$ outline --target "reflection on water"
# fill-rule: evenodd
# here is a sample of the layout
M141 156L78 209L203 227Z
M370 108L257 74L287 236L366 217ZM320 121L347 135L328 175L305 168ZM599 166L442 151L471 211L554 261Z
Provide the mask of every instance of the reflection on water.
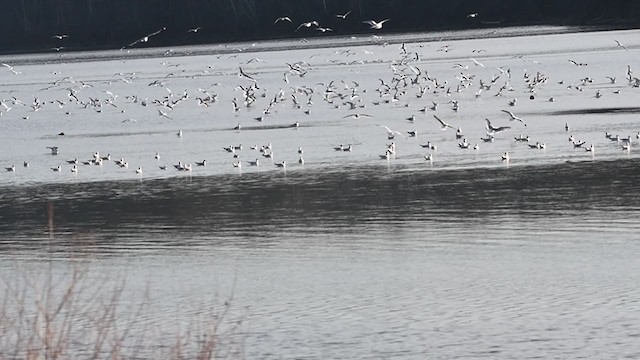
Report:
M319 238L327 241L342 237L361 239L395 226L405 232L404 237L419 236L427 229L437 230L445 237L448 230L473 232L486 227L503 228L506 239L518 237L518 226L540 226L533 231L545 232L546 224L565 223L568 228L585 226L583 221L606 214L612 220L633 219L640 206L640 200L630 195L638 186L638 160L584 162L532 167L511 167L440 171L388 171L382 167L349 168L338 171L299 171L120 182L98 182L3 188L0 230L5 236L0 245L4 254L41 249L46 245L66 253L91 250L98 255L116 252L154 251L168 247L180 247L187 250L191 247L240 246L268 246L275 241L284 241L288 238ZM630 223L631 228L617 229L631 232L637 229Z
M91 269L104 276L126 268L129 288L123 296L124 307L149 287L149 303L131 330L134 337L154 328L151 343L173 343L171 323L202 323L202 305L233 292L233 319L245 319L239 333L247 359L305 358L421 358L434 352L444 357L526 357L552 353L560 357L614 357L637 354L638 320L637 283L640 272L637 260L640 202L633 194L638 187L638 159L541 165L454 170L390 171L385 167L357 167L333 171L294 171L136 181L41 185L34 187L4 187L0 196L0 251L4 276L19 274L11 262L38 268L39 259L85 258ZM63 277L65 261L53 262L54 278Z

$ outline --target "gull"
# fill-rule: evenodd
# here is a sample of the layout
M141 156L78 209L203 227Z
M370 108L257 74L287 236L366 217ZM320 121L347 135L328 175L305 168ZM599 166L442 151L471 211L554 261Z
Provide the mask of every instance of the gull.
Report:
M449 128L455 129L455 127L445 122L435 115L432 116L441 124L441 130L445 131L448 127Z
M506 130L511 128L508 126L504 126L496 127L492 126L492 125L489 119L485 119L486 123L486 129L491 132L493 133L497 133Z
M587 64L585 63L579 63L573 60L569 59L568 61L570 62L576 66L587 66Z
M129 118L121 121L123 122L121 123L130 122L137 122L137 120L133 118Z
M485 142L492 142L494 141L494 137L490 135L486 135L488 136L485 138L481 137L480 139L484 141Z
M297 27L295 31L297 32L300 28L304 27L309 28L312 26L314 26L319 27L319 23L316 21L312 21L310 22L306 22L301 24Z
M58 35L54 35L51 37L59 40L65 39L63 38L67 38L70 36L66 34L60 34Z
M345 19L346 19L346 17L352 12L351 10L346 13L344 14L335 14L336 18Z
M505 110L500 110L503 112L509 114L510 118L511 116L511 121L517 121L521 122L525 126L527 126L523 119L520 118L514 115L511 111Z
M290 24L292 21L289 17L285 16L284 17L280 17L275 20L273 24L275 24L281 21L288 21Z
M76 173L77 175L78 171L77 165L74 165L71 169L71 171L72 173Z
M593 153L595 152L595 149L593 144L591 144L590 147L586 148L585 147L585 151Z
M166 30L166 27L164 27L143 37L127 45L129 47L131 47L139 43L144 43L148 42L151 37L159 34L163 31Z
M615 39L613 40L616 42L617 46L622 48L626 51L628 51L627 47L624 45L619 41Z
M197 161L195 162L197 166L207 167L206 166L206 159L201 162L197 162Z
M51 150L51 155L58 155L59 153L59 148L57 146L54 146L50 147L46 147Z
M238 75L239 77L243 77L248 79L254 82L255 84L257 81L255 79L244 72L241 67L239 67L239 71Z
M301 166L302 165L304 164L304 160L302 156L300 156L298 160L298 162Z
M154 157L155 157L156 160L159 160L160 158L160 156L159 152L156 152Z
M176 136L181 138L183 134L182 130L179 130L176 134Z
M273 164L277 167L284 168L286 168L286 161L281 161L283 162Z
M241 166L241 161L237 161L232 163L233 167L237 168L241 168L242 164Z
M167 170L167 166L165 165L160 165L159 168L161 170Z
M470 59L475 65L480 67L484 67L484 65L476 60L477 59L471 58Z
M363 23L370 25L370 29L373 29L378 30L382 29L384 23L388 21L390 21L390 19L384 19L384 20L377 22L373 20L371 20L363 21Z
M303 154L303 150L302 147L299 147L298 152L298 154Z
M411 131L407 131L407 133L408 133L410 137L416 137L418 133L418 131L417 130L413 130Z
M197 33L198 31L203 29L203 27L198 27L190 29L186 32L190 32Z
M567 123L565 123L565 131L568 132L570 128L569 124Z
M247 161L250 166L257 166L255 167L259 166L259 159L257 158L256 157L255 161Z
M424 157L426 161L433 162L433 155L431 154L427 154L429 155L425 155Z
M471 13L466 16L468 18L475 18L479 15L476 11L476 13Z
M29 163L26 161L23 162L23 167L29 167Z
M142 172L142 168L141 166L136 169L136 174L142 174L143 170Z
M327 32L331 32L334 30L330 28L317 27L316 29L317 31L321 31L323 33Z
M7 170L5 171L11 172L15 172L16 170L16 169L15 165L10 166L12 167L8 167L4 168Z
M510 159L509 154L510 153L506 152L502 155L502 161L507 161L507 163Z
M158 111L159 116L161 116L172 120L172 119L167 113L162 111L161 109L157 109Z
M365 114L356 113L348 115L347 115L342 118L348 118L350 117L354 119L360 119L362 117L372 117L371 115Z
M58 166L50 169L53 171L55 172L59 172L61 171L61 167L60 165Z

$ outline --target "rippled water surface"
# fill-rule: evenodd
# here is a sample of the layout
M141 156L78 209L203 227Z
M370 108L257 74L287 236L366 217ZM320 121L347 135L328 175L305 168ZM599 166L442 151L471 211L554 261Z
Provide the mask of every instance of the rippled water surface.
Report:
M139 302L147 304L130 329L135 334L145 333L149 343L172 344L177 329L210 318L209 307L230 309L222 321L228 338L240 343L240 352L223 351L228 341L221 341L220 357L262 359L581 358L637 358L640 354L640 293L636 287L640 280L640 201L636 195L640 182L640 157L604 136L606 132L636 139L638 90L625 79L628 64L635 70L637 31L628 31L409 43L416 35L360 42L361 46L337 47L251 52L250 44L233 54L227 49L191 49L197 56L103 53L37 59L21 56L8 59L22 75L3 74L2 99L14 109L2 113L2 164L16 164L16 172L0 173L0 273L5 285L21 278L49 273L64 282L72 265L85 269L88 280L127 279L121 300L125 314L133 314ZM405 40L408 52L418 52L421 59L408 62L451 86L449 97L445 88L432 88L421 98L416 97L417 85L408 85L398 100L378 105L380 80L390 83L395 71L411 74L398 47ZM477 150L460 150L452 130L440 131L433 113L460 128L474 145L485 134L484 117L511 128ZM236 85L249 86L251 81L237 77L238 64L259 80L256 105L233 112L231 99L243 97ZM363 107L351 110L339 100L329 105L321 94L332 79L337 85L335 92L351 94L356 80ZM171 95L167 89L190 98L169 112L172 119L159 116L151 100ZM67 87L77 87L79 99L117 97L99 110L68 102ZM113 156L101 166L80 165L78 174L71 173L67 159L90 160L95 151ZM396 138L397 153L389 160L379 159L389 141L381 124L408 135ZM307 61L308 75L283 81L286 62ZM287 95L261 123L255 120L281 88ZM210 107L197 106L198 87L220 96ZM512 139L521 133L547 145L547 150L535 150ZM511 68L513 91L494 97L507 78L496 67ZM171 167L178 162L193 163L207 158L207 166L180 173ZM595 155L575 147L568 141L569 134L596 146ZM474 85L456 93L457 74L475 75ZM479 78L490 82L493 75L502 75L496 86L476 96ZM275 159L266 159L248 146L272 144ZM549 76L549 80L529 91L524 76ZM527 126L511 121L500 109L510 109L526 120ZM47 103L37 112L28 108L34 95ZM311 103L294 88L315 88ZM222 147L243 144L236 159ZM333 151L338 144L354 144L352 153ZM125 97L134 94L151 102L145 107ZM14 350L0 340L0 358ZM343 117L355 112L373 116L358 120ZM429 141L439 144L435 152L418 146ZM112 163L122 157L131 165L121 169ZM418 111L433 101L440 104L437 110ZM60 155L50 155L46 146L60 146ZM142 357L156 354L151 347L138 350ZM300 109L292 106L291 93L298 94ZM614 37L626 44L630 51L615 47ZM297 164L299 146L303 148L304 165ZM461 103L458 112L451 110L451 98ZM262 159L259 167L250 167L247 160ZM28 105L10 104L13 95ZM62 109L48 101L65 99ZM408 130L418 130L418 138L409 138ZM469 67L465 70L452 68L457 62ZM163 87L147 86L162 78ZM243 161L242 169L233 168L233 161ZM272 165L286 160L286 170ZM589 64L575 67L569 59ZM80 89L77 80L93 85ZM62 164L61 174L49 170ZM432 151L434 162L423 160ZM500 160L509 151L510 162Z

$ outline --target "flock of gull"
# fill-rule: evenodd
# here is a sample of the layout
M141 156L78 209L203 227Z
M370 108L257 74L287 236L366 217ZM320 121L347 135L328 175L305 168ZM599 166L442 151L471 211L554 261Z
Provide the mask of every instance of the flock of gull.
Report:
M145 88L165 88L166 95L151 97L145 94L121 95L110 91L104 82L84 81L67 75L39 89L43 95L34 95L31 101L13 96L0 99L0 116L8 117L19 110L22 121L30 121L30 115L56 106L68 116L73 111L92 111L95 115L109 110L123 115L122 124L139 122L136 118L127 116L129 107L135 106L146 109L147 118L173 120L179 117L173 114L178 107L195 106L239 119L238 124L223 130L240 134L249 129L262 129L254 125L269 123L280 114L287 113L297 121L284 124L280 123L263 129L301 129L314 122L315 108L322 107L322 118L326 119L330 111L335 111L335 122L364 122L379 129L386 142L376 157L381 161L391 162L398 157L399 140L422 151L422 159L432 166L437 157L439 146L454 146L460 150L479 151L481 147L501 139L536 150L544 151L548 144L523 133L532 126L518 112L518 97L537 99L540 89L552 80L542 72L516 74L510 68L500 67L489 68L481 54L487 50L475 49L468 55L462 55L449 65L453 76L437 76L428 70L430 56L454 51L454 45L435 44L431 54L424 55L425 44L397 43L397 56L387 61L348 61L349 57L366 54L368 50L348 49L335 50L333 59L326 61L331 66L348 66L384 65L388 72L381 71L375 80L328 79L324 82L305 81L314 72L320 72L323 66L310 64L307 59L282 63L281 72L260 72L261 59L255 57L238 63L237 68L232 73L214 72L211 68L199 69L198 73L182 74L179 65L163 62L167 67L176 66L167 75L153 79L145 78ZM503 99L499 113L505 114L501 119L482 118L482 133L465 136L459 116L466 104L484 98ZM274 145L266 140L264 145L253 145L244 150L256 151L250 160L243 160L243 145L221 146L219 151L229 153L232 168L270 166L286 169L292 162L274 160ZM123 157L114 157L96 152L83 158L63 159L63 165L50 167L51 171L78 174L83 166L106 166L110 163L122 169L130 169L130 163ZM174 92L168 87L171 81L178 78L187 82L197 76L237 76L233 89L224 89L218 82L208 87ZM155 151L156 170L192 173L193 169L207 167L207 160L183 161L170 165L160 163L161 154ZM399 131L392 127L418 124L434 132L454 132L443 144L417 141L425 136L423 131L415 129ZM596 151L594 144L575 138L569 123L563 123L569 147L594 155ZM640 132L625 137L605 132L605 137L622 150L630 152L633 138L640 139ZM586 77L573 82L555 81L569 91L586 92L595 79ZM118 83L122 86L143 81L134 73L116 73L107 84ZM640 79L634 75L632 67L627 65L626 78L614 93L625 87L633 89L640 87ZM400 112L411 111L411 115L400 120L380 117L376 107ZM361 143L332 144L326 151L353 153ZM317 21L301 23L295 31L310 27L323 32L332 30L321 26ZM380 30L389 19L362 21L374 30ZM509 163L513 158L508 150L495 155L496 162ZM305 165L303 143L295 149L298 166ZM128 47L147 42L164 28L130 43ZM51 156L61 156L61 146L53 145L47 147ZM15 76L23 75L21 70L7 63L2 63ZM612 50L632 51L616 39ZM585 67L589 64L568 59L568 66ZM130 172L143 175L142 165L132 165ZM52 92L66 94L65 98L45 98ZM230 52L216 57L230 59L239 56ZM5 166L6 172L18 172L16 165ZM275 20L274 24L292 21L287 16ZM417 102L424 104L412 112L410 105ZM182 139L184 130L176 129L175 136ZM616 76L608 77L609 84L617 84ZM603 94L599 89L592 99L602 98ZM379 45L385 47L394 45L381 40ZM30 162L25 160L21 167L30 168ZM555 103L555 96L544 100ZM349 13L336 15L344 19ZM63 139L65 131L56 135ZM56 35L59 40L68 35ZM516 132L520 135L504 135ZM226 96L234 98L222 100Z

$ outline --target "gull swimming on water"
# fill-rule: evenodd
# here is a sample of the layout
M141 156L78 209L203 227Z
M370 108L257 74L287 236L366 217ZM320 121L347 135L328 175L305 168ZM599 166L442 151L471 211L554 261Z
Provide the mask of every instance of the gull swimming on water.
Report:
M15 165L10 166L12 167L8 167L4 168L7 170L5 171L11 172L15 172L16 170L16 169Z

